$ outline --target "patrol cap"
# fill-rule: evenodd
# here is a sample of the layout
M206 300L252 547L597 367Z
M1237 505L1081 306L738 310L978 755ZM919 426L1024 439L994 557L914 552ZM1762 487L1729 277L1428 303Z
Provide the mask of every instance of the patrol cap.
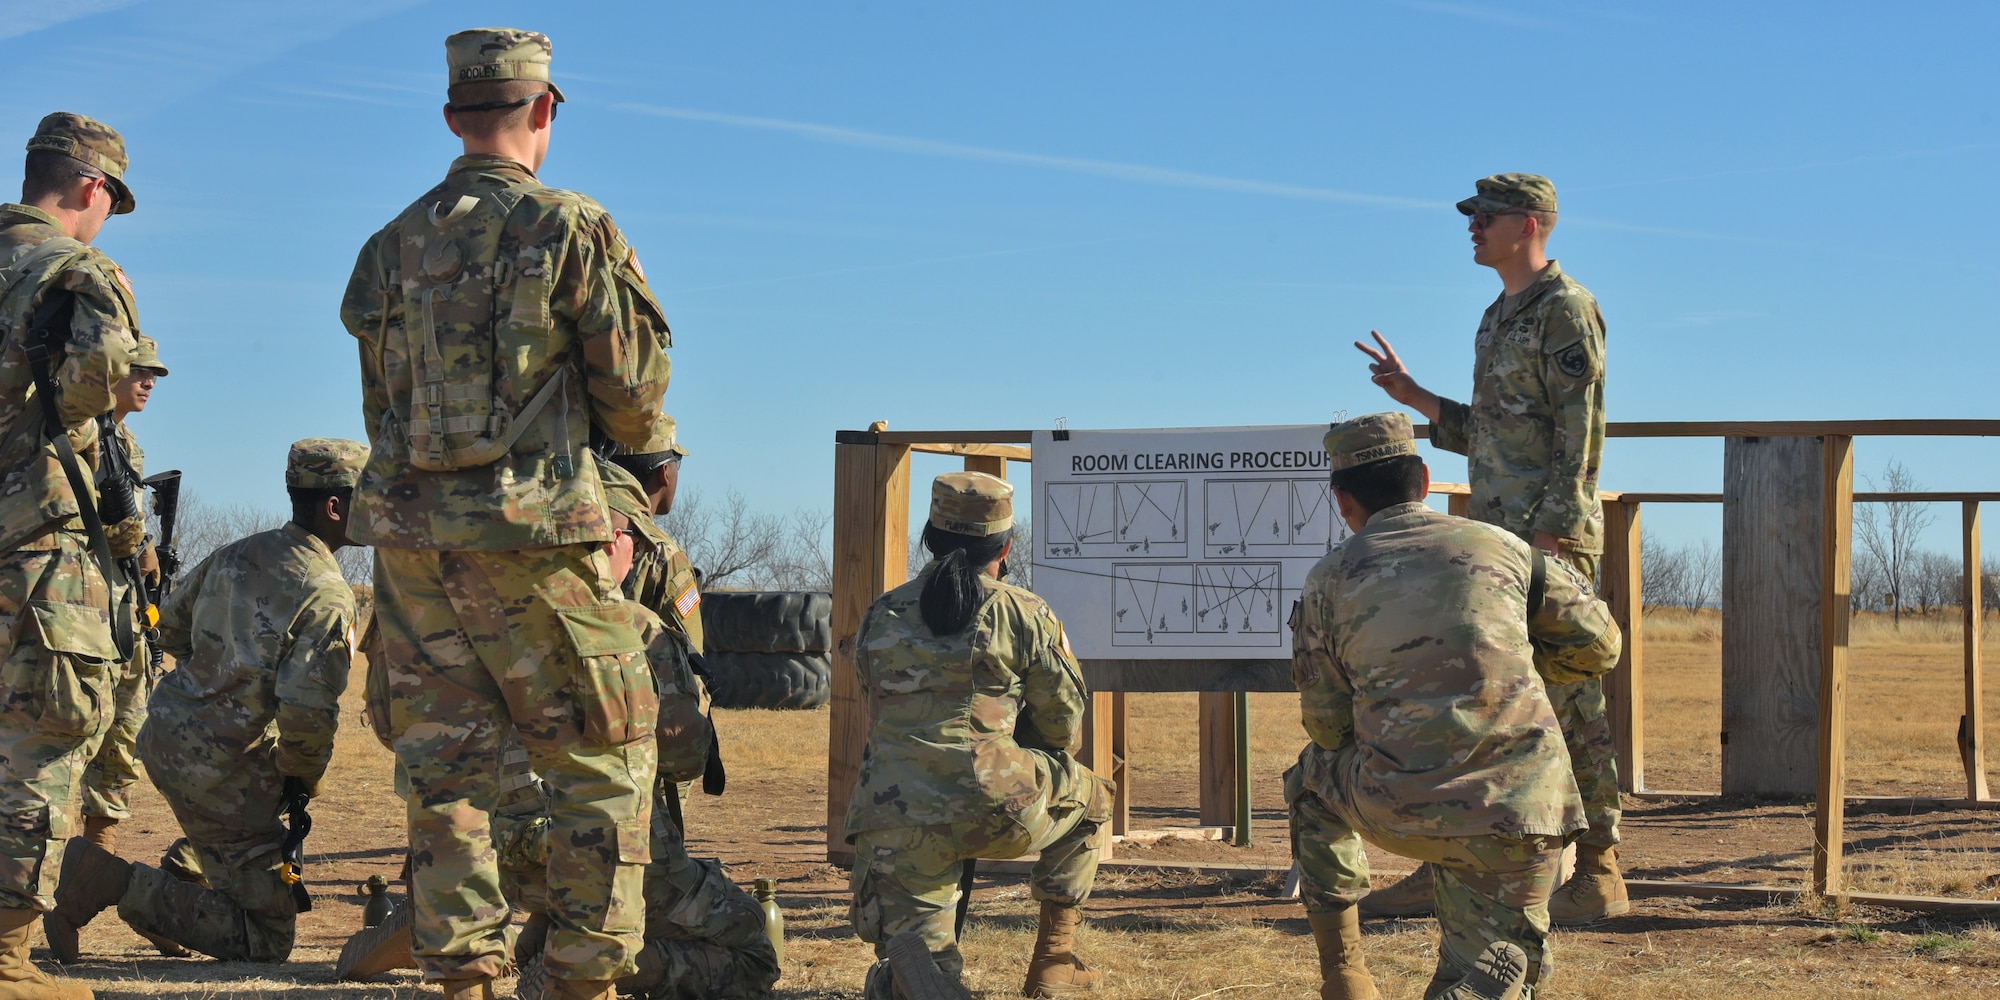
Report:
M352 440L320 437L300 440L290 446L285 477L287 487L319 489L338 489L354 487L371 451L368 446Z
M1457 202L1456 208L1463 214L1533 211L1553 213L1557 211L1557 199L1553 183L1547 178L1539 175L1517 172L1497 174L1476 181L1476 193L1473 197Z
M169 373L167 367L162 364L158 356L156 339L143 334L137 334L138 349L131 364L134 369L144 368L154 372L157 377L166 377Z
M445 41L450 85L494 81L520 80L546 83L557 102L565 101L564 95L550 77L552 42L545 34L513 28L489 27L470 29L452 34Z
M636 478L628 471L611 462L599 463L598 468L607 503L612 510L634 521L648 520L652 519L651 502Z
M649 439L643 446L634 450L635 454L671 453L684 457L689 453L679 444L677 437L677 422L672 416L662 413L657 419Z
M43 117L25 148L29 151L46 150L68 155L103 173L115 199L112 214L125 214L134 211L135 199L124 178L129 162L122 136L111 127L86 116L69 112L56 112Z
M1417 454L1412 425L1407 415L1400 412L1382 412L1359 416L1332 426L1322 439L1328 456L1330 470L1335 472L1394 457Z
M1015 489L1010 483L989 474L976 472L954 472L938 476L933 484L929 523L944 531L978 537L990 536L1010 529L1014 523L1011 498Z

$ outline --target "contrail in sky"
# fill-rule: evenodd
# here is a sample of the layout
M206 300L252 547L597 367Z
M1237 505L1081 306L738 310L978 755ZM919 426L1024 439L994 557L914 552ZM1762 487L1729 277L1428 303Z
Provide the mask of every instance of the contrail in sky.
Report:
M1032 167L1141 183L1382 208L1436 211L1448 203L1230 177L1124 163L1010 151L810 123L665 106L627 103L614 106L618 110L666 118L785 133L816 141L925 156Z

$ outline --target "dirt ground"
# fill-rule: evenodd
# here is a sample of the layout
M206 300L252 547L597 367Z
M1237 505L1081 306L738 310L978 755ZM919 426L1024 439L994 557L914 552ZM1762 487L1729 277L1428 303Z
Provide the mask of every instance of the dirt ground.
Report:
M1984 922L1864 908L1836 914L1816 900L1769 903L1650 898L1635 900L1631 915L1557 935L1558 972L1545 997L1989 997L2000 995L2000 933ZM1152 846L1121 845L1100 873L1080 947L1111 979L1104 998L1316 997L1314 949L1299 904L1278 899L1279 873L1205 870L1200 866L1289 863L1278 776L1302 743L1294 698L1282 695L1253 695L1254 844L1247 848L1174 837ZM856 997L870 954L847 927L846 873L824 860L826 712L750 712L718 713L732 778L726 797L695 796L688 811L693 851L725 861L739 882L776 877L790 935L778 998ZM106 998L313 996L357 999L423 996L414 973L395 973L370 984L335 983L329 969L341 942L361 924L358 884L374 873L394 879L401 862L401 815L391 790L391 758L360 725L357 707L348 713L327 795L316 805L308 871L316 907L303 916L292 962L276 967L161 958L108 913L83 936L90 959L69 971ZM1957 717L1956 641L1858 643L1853 663L1853 793L1961 795L1963 778L1951 740ZM1624 823L1626 871L1636 878L1803 886L1809 873L1812 815L1810 802L1683 799L1629 801ZM1846 835L1850 884L1861 890L2000 899L2000 813L1902 808L1850 809ZM1648 785L1698 791L1717 787L1720 678L1715 641L1697 628L1648 639ZM1142 830L1196 823L1193 695L1133 697L1133 826ZM981 997L1015 996L1033 933L1033 906L1020 876L984 875L978 882L967 937L968 983ZM1417 998L1436 958L1433 920L1370 921L1366 946L1385 998ZM146 786L136 800L137 818L120 829L122 855L154 859L176 833L163 803ZM1402 859L1371 851L1378 886L1413 867ZM1170 862L1181 867L1131 867L1133 861Z

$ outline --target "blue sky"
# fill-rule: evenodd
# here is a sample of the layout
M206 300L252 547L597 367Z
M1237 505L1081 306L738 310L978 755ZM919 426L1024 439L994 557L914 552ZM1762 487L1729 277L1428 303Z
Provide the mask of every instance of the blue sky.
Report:
M361 436L353 345L336 320L338 297L360 242L439 176L458 149L441 122L444 35L480 23L547 31L567 104L542 179L596 196L629 233L675 328L673 410L692 452L685 479L774 511L830 504L832 432L886 418L893 428L1189 426L1311 422L1387 406L1349 342L1381 328L1430 387L1461 398L1469 388L1472 330L1499 283L1473 263L1455 202L1485 173L1528 169L1554 178L1564 207L1551 251L1600 298L1609 325L1610 409L1613 420L1992 416L1994 256L1978 243L2000 146L1992 112L2000 7L1970 4L1618 4L1391 2L1304 5L798 3L304 4L0 1L7 103L0 132L24 142L41 113L62 108L101 117L127 135L139 212L112 220L98 242L126 268L172 372L136 426L155 469L180 466L208 499L277 505L284 445L309 434ZM1991 441L1864 440L1857 450L1863 472L1898 457L1931 489L2000 489ZM1607 489L1718 489L1720 443L1612 444ZM1648 524L1674 538L1716 531L1715 512L1651 510ZM1462 461L1435 454L1437 478L1462 479Z

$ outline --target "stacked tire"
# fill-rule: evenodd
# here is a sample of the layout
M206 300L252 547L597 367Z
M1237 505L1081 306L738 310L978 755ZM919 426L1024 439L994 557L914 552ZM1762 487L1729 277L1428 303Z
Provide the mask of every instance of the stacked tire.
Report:
M831 594L824 592L716 591L702 593L701 613L713 704L725 708L811 709L825 705L830 698Z

